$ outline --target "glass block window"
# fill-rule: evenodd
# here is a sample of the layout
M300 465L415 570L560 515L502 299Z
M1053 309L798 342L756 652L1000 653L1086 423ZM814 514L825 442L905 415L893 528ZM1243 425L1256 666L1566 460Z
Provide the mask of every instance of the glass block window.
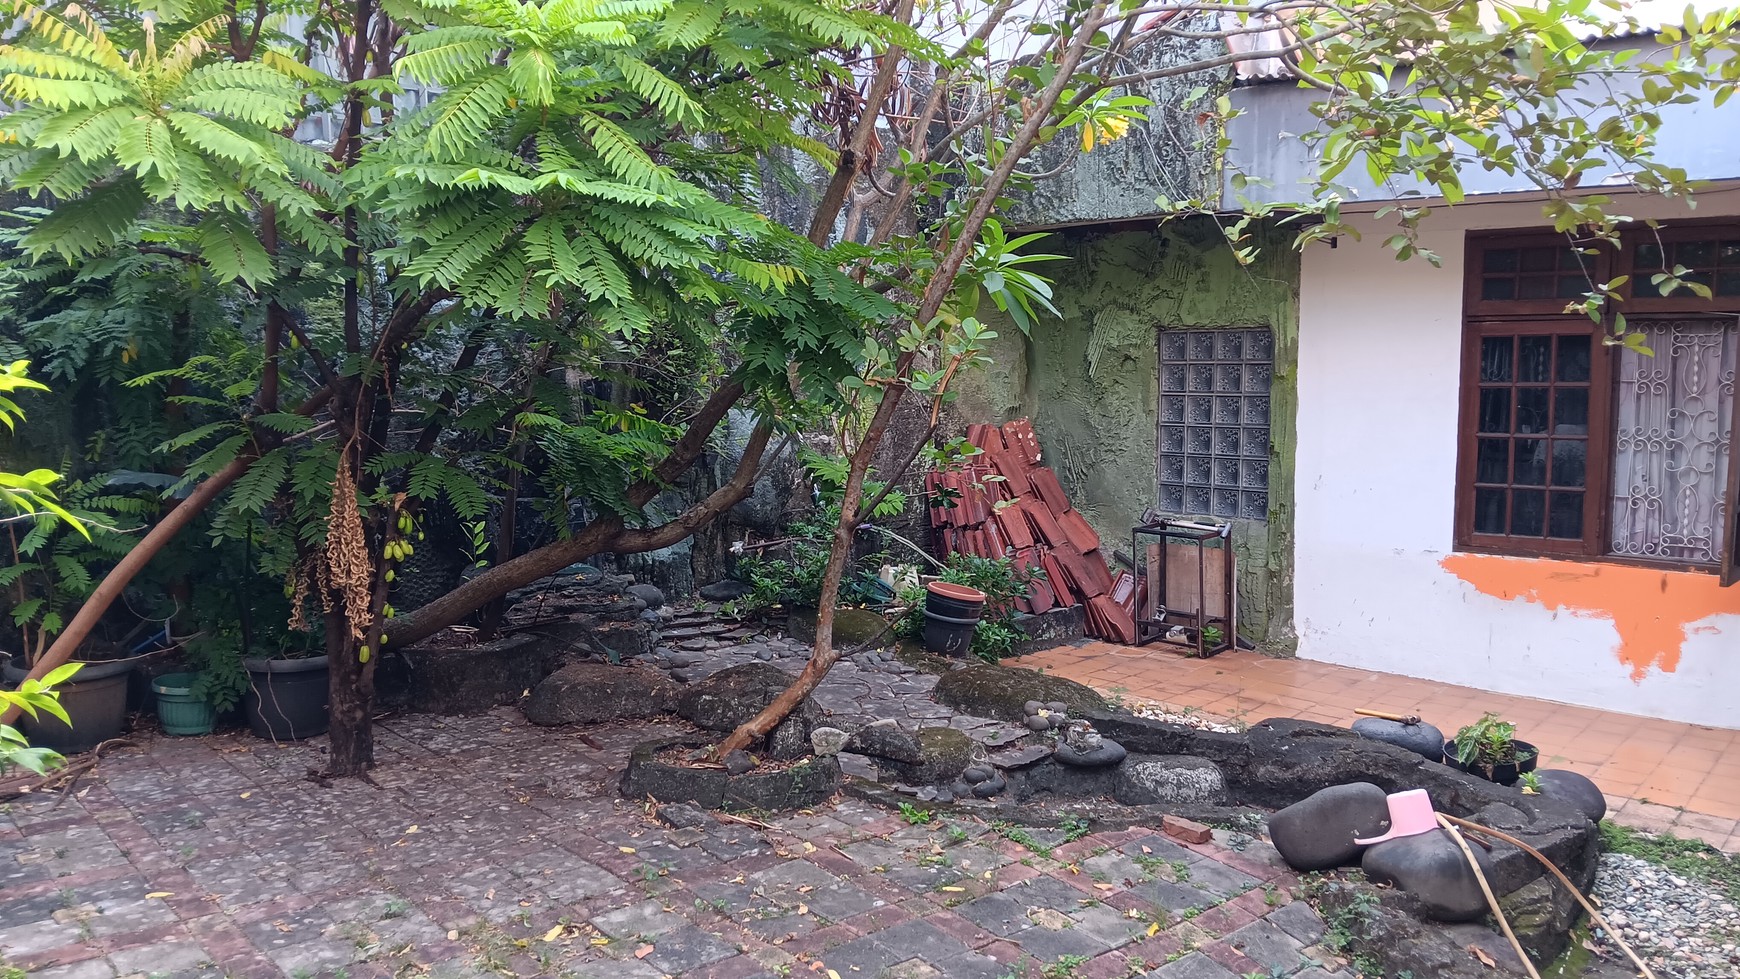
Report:
M1270 448L1270 396L1273 367L1273 337L1267 329L1233 330L1163 330L1160 334L1160 426L1158 452L1158 509L1169 514L1252 520L1267 520Z

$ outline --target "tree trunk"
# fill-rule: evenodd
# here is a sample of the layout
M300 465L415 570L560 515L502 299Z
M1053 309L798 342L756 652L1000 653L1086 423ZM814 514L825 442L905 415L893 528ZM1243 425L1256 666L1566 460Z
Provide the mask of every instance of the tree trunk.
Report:
M839 517L819 599L815 643L811 659L792 684L759 713L736 729L714 749L715 757L751 745L769 733L818 686L840 657L833 645L833 629L837 604L855 532L859 524L863 485L869 466L905 393L917 353L910 349L894 364L894 381L883 388L883 395L866 433L851 457ZM1020 161L1027 155L1102 22L1106 3L1097 3L1085 14L1081 27L1060 58L1057 72L1034 102L1034 109L1018 130L962 222L958 234L940 260L923 293L915 323L932 323L955 286L955 282L998 198ZM873 116L881 111L880 102L869 102L862 111ZM901 474L886 474L891 485Z
M351 639L341 610L337 608L327 615L326 634L329 665L329 752L327 774L337 777L360 776L374 766L372 723L375 660L372 654L367 662L360 662L359 645Z

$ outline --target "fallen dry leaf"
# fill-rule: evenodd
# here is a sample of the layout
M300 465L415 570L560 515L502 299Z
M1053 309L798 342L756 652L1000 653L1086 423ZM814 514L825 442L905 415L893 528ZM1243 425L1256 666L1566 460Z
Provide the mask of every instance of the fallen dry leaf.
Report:
M496 892L494 888L491 888L486 891L486 899L493 899Z
M551 942L560 937L564 929L563 925L557 924L545 933L542 940L546 942Z
M446 935L448 941L456 941L460 935L456 929L450 929Z
M611 940L607 937L599 936L595 936L590 941L591 946L604 946L609 945Z
M841 979L838 972L830 968L827 972L829 979Z
M800 904L796 907L796 913L801 916L809 914L809 908L807 904Z
M625 854L633 854L637 852L636 848L627 846L619 846L619 851Z
M1148 845L1143 845L1141 848L1143 854L1152 854L1152 850Z
M420 832L420 826L416 824L413 824L405 830L405 835L415 834Z
M939 888L941 891L948 892L964 892L965 888L959 886L950 885Z
M172 892L162 891L154 891L156 892L151 892L146 895L146 899L153 899L166 898L174 895Z
M1488 953L1483 949L1476 945L1470 944L1467 948L1482 964L1488 968L1496 968L1496 960Z
M638 959L644 959L655 950L655 946L651 944L645 944L636 949L634 956Z
M1160 927L1157 921L1150 924L1146 933L1148 937L1152 937L1159 933Z
M1116 889L1114 885L1108 883L1098 882L1094 884L1094 888L1107 892L1112 891Z

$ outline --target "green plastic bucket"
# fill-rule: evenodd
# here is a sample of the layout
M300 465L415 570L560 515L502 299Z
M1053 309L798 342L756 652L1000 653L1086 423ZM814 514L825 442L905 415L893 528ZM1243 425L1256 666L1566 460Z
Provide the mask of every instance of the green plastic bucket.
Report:
M159 676L151 684L156 695L157 713L163 732L172 735L200 735L210 733L214 727L216 714L215 709L201 697L194 695L192 688L198 677L192 673L176 673Z

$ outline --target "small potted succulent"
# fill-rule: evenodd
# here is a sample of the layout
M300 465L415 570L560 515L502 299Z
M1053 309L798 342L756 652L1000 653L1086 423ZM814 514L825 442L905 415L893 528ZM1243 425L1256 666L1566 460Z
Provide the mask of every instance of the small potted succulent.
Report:
M1537 765L1539 752L1536 746L1516 738L1516 726L1488 711L1477 721L1460 729L1444 746L1445 763L1460 770L1502 785L1514 785L1521 775L1533 771Z

